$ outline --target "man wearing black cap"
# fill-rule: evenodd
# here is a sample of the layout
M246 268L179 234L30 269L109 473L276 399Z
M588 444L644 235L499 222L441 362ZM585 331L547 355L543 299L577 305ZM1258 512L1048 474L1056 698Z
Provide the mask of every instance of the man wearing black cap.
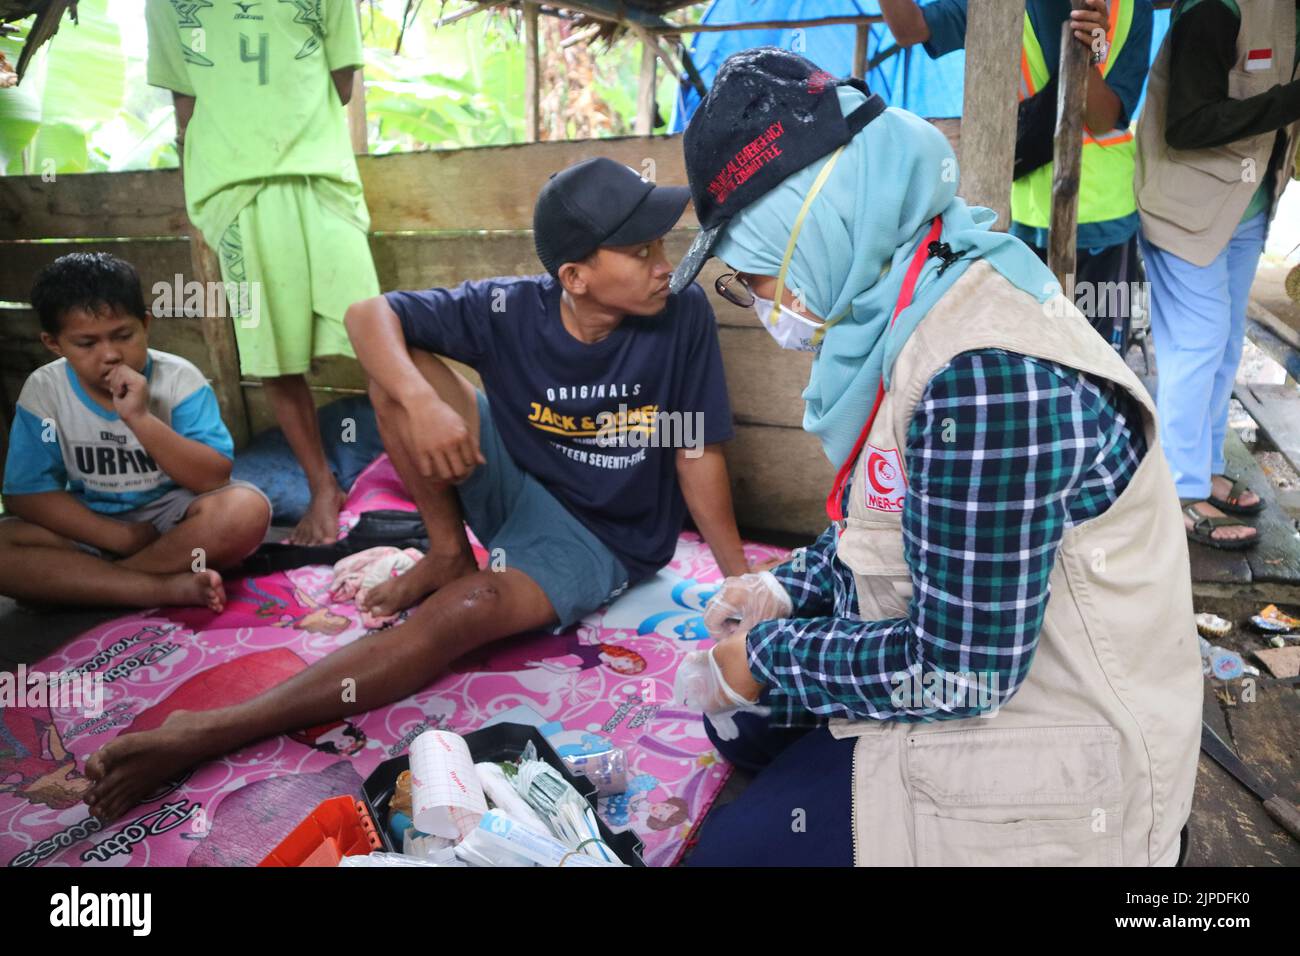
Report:
M662 238L680 217L690 197L685 187L657 187L617 161L596 157L553 175L534 206L535 246L547 274L466 282L455 288L393 293L354 306L346 321L370 384L386 448L420 508L430 532L431 553L411 572L370 593L367 609L381 616L403 610L449 582L477 569L462 527L462 514L500 567L522 573L517 586L533 627L554 618L565 627L665 564L672 555L687 503L723 567L744 567L723 459L716 444L732 437L730 412L711 310L700 288L672 296ZM433 355L455 359L477 369L484 383L480 393ZM677 425L678 451L668 450Z
M430 553L408 573L371 592L365 610L378 617L421 603L404 624L355 641L256 699L220 710L175 714L157 730L123 736L93 759L92 814L114 820L154 786L187 766L262 738L373 709L418 691L466 652L500 638L553 625L568 627L671 560L687 507L726 576L747 571L733 512L726 468L718 443L732 438L732 422L713 314L698 285L671 294L663 240L690 201L687 188L655 187L621 164L598 157L553 175L537 199L535 245L548 274L464 282L456 288L394 293L353 304L345 320L358 357L367 373L385 447L418 507L429 533ZM466 363L479 371L484 391L478 392L433 353ZM489 569L478 570L463 528L466 520L489 552Z

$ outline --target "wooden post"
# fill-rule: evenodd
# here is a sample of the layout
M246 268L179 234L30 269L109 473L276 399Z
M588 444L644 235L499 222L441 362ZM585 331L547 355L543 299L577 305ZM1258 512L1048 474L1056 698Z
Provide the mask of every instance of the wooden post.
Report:
M1083 137L1083 117L1086 100L1086 86L1091 57L1091 52L1074 38L1069 19L1061 27L1061 47L1058 74L1057 118L1054 139L1051 218L1049 229L1048 265L1069 297L1073 298L1079 193ZM1072 9L1083 9L1083 0L1072 0Z
M635 131L639 135L652 135L654 126L656 70L657 52L652 44L642 39L642 55L639 82Z
M673 54L662 44L657 36L638 23L629 23L630 28L650 47L672 76L680 78L684 76L686 71L683 66L675 60Z
M536 142L540 139L539 106L539 51L538 22L539 8L536 3L526 2L523 6L523 13L525 40L525 137L527 142Z
M966 39L965 87L961 131L961 174L960 193L969 203L989 207L997 213L996 229L1005 230L1010 222L1010 199L1017 119L1017 93L1024 4L1007 0L986 0L969 6Z
M868 41L870 27L865 24L860 24L856 27L855 48L853 57L852 76L865 79Z
M203 313L200 320L203 337L207 347L212 376L212 383L222 417L229 429L237 449L244 447L250 438L249 419L242 389L237 344L235 339L232 314L237 311L235 304L227 302L224 310L211 308L212 304L221 300L225 295L218 259L197 228L190 224L188 228L194 276L207 292L204 297ZM186 321L189 317L176 314L175 319ZM222 291L213 294L214 288Z

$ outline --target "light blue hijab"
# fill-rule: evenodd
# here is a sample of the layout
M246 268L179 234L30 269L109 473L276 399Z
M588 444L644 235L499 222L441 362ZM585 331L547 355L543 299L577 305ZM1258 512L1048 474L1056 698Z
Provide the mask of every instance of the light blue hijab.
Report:
M984 207L969 207L957 194L957 161L946 139L933 125L907 111L889 107L850 141L807 213L786 276L786 289L798 290L808 311L827 319L847 313L827 331L803 396L806 405L803 428L820 439L826 455L837 469L847 460L869 414L883 373L888 387L892 366L907 339L930 308L977 258L982 258L1015 285L1042 302L1059 290L1059 283L1031 249L1010 234L991 232L996 214ZM812 184L829 157L796 172L732 219L714 253L731 267L753 275L777 276L797 215ZM887 332L908 265L937 213L943 216L941 239L964 257L937 275L942 259L929 257L920 272L913 300ZM864 94L850 87L839 87L840 106L845 115L866 100Z

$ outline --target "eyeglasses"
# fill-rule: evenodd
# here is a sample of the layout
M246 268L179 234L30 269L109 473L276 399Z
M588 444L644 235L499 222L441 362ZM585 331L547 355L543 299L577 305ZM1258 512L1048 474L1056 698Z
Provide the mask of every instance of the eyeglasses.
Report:
M749 308L754 305L755 297L749 286L740 276L739 272L731 272L719 276L715 282L715 289L717 293L729 302L742 308Z

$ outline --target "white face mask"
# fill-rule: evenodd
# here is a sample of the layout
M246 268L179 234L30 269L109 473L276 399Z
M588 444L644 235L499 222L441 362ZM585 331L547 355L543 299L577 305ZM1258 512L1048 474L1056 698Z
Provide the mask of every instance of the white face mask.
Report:
M824 330L835 322L820 323L810 320L780 303L778 312L773 316L775 301L754 296L754 308L762 325L783 349L813 352L819 351ZM795 219L782 262L776 277L775 297L783 300L785 279L803 222L813 200L821 189L844 149L841 147L835 150L814 181Z
M782 349L812 352L817 351L821 343L814 344L813 337L821 325L802 316L782 304L776 316L772 316L774 304L772 300L753 295L754 301L753 306L761 324L773 337Z

